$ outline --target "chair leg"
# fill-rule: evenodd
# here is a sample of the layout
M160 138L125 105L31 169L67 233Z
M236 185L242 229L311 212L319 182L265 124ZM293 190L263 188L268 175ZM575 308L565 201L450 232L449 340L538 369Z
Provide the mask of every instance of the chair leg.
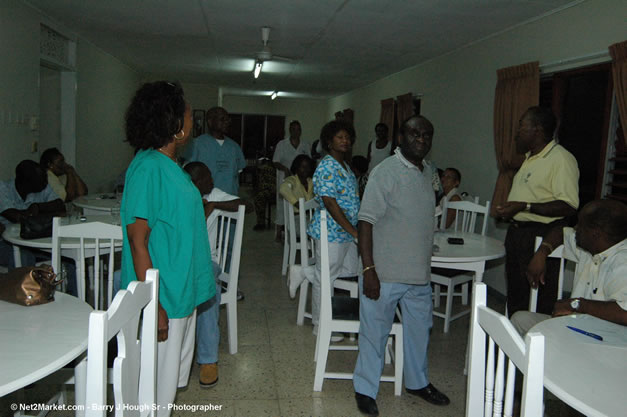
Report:
M325 326L319 326L319 330L317 338L316 349L316 362L314 384L314 391L320 392L322 388L328 355L329 345L330 347L331 331Z
M388 337L388 339L386 343L385 352L385 356L384 363L386 364L390 364L392 361L390 350L392 347L392 337Z
M302 326L304 322L305 311L307 300L309 281L306 279L300 284L300 291L298 308L297 317L297 325Z
M438 284L434 284L434 307L437 308L440 306L440 285Z
M403 333L399 332L395 337L395 362L394 366L395 368L394 387L394 391L396 396L400 396L402 388L403 380L403 363L404 359L403 352Z
M452 282L448 285L447 290L446 303L444 323L444 333L448 333L452 311L452 304L453 300L454 286Z
M236 354L238 351L238 339L237 310L237 301L235 296L234 299L227 303L227 317L229 345L229 354Z
M469 285L468 283L464 283L463 285L462 283L462 292L461 290L462 298L462 304L464 305L468 305L469 291Z
M283 253L282 270L282 276L286 276L287 272L288 263L289 251L289 243L285 240Z

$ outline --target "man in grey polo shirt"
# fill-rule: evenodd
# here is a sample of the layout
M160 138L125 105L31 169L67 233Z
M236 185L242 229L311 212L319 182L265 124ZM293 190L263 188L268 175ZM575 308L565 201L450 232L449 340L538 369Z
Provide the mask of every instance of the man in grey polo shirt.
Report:
M433 242L435 199L431 180L433 168L422 159L430 151L434 126L423 116L412 116L404 122L401 128L401 142L394 155L381 162L370 175L359 213L358 240L364 268L360 282L360 319L359 352L353 379L359 411L369 415L379 415L376 401L381 373L384 365L384 351L394 318L396 307L400 303L403 317L404 351L404 372L406 391L436 405L449 405L449 399L429 383L427 367L427 352L430 329L432 325L432 305L430 281L430 263Z

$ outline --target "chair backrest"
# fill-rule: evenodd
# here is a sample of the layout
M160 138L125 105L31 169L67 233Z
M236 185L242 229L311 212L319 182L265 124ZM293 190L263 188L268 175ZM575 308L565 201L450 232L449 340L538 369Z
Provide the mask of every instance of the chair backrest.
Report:
M486 284L478 282L474 284L471 317L469 364L466 404L466 417L503 416L512 416L516 368L523 374L523 387L520 417L543 416L543 408L544 336L539 333L528 333L523 340L506 317L487 307L486 302ZM488 350L486 358L486 337L488 341Z
M556 248L553 251L549 256L551 258L557 258L560 260L560 264L558 278L557 300L561 300L563 295L563 286L566 260L576 262L575 259L566 258L564 254L564 245L561 245ZM537 306L538 288L531 288L530 293L529 311L536 312ZM535 250L537 251L542 242L542 237L537 235L535 242Z
M220 211L217 220L217 225L216 246L211 248L212 252L217 250L218 256L218 263L222 271L219 279L227 283L227 292L236 292L238 282L243 235L245 216L245 206L241 204L235 212ZM234 233L230 232L234 224ZM231 251L228 250L231 246Z
M300 237L299 241L300 247L301 267L315 264L315 250L314 248L315 240L306 233L307 227L314 215L315 210L319 208L319 204L313 199L307 201L303 198L299 198L299 231Z
M93 257L94 274L93 303L95 309L107 308L111 303L113 293L114 253L112 249L117 246L121 248L123 235L121 226L95 221L75 224L61 225L61 217L54 217L53 222L52 245L52 266L56 274L62 274L61 251L61 244L63 239L75 238L79 240L79 258L77 266L77 287L79 291L79 298L86 302L85 286L86 268L85 259ZM106 302L104 304L104 292L100 289L101 276L100 263L101 255L110 254L108 261L107 287Z
M285 229L284 239L285 243L289 245L290 250L297 245L298 235L296 227L295 212L294 208L288 201L281 197L281 199L283 206L283 213Z
M108 311L95 311L90 314L87 359L87 371L86 404L91 405L85 410L87 417L106 417L106 409L92 405L102 406L107 404L107 379L108 373L107 364L108 342L116 335L118 350L113 363L113 384L114 402L116 406L116 416L141 415L135 409L143 409L141 416L156 415L153 406L156 402L157 338L159 276L157 269L151 269L146 272L145 282L135 281L131 282L126 290L122 290L117 293ZM141 321L141 330L138 328Z
M481 235L485 235L487 230L487 225L489 217L490 201L486 202L485 206L479 205L479 197L475 197L475 202L463 201L458 201L450 202L445 199L443 206L442 214L440 223L440 227L442 230L446 229L446 224L448 209L452 209L456 211L456 216L451 228L456 231L476 233L476 225L478 215L483 215L483 220L480 233Z
M330 273L330 267L328 245L327 214L326 210L322 209L320 212L320 262L321 271L320 276L321 298L320 305L320 322L330 322L332 318L331 292Z

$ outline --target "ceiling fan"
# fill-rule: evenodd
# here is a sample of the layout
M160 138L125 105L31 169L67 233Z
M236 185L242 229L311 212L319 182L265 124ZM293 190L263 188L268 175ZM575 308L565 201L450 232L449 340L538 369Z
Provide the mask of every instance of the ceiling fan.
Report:
M274 60L278 60L283 61L290 62L294 60L294 58L287 57L275 55L273 55L270 47L268 43L271 29L270 27L262 27L261 30L263 48L255 54L256 59L255 61L254 74L254 78L258 78L262 68L264 62Z

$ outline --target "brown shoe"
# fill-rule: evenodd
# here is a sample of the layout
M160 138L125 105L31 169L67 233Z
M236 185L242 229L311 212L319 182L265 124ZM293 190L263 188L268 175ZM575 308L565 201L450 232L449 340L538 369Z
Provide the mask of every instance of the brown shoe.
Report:
M216 385L218 381L218 368L217 363L213 363L209 364L200 364L200 373L199 382L201 387L206 388L210 388Z

